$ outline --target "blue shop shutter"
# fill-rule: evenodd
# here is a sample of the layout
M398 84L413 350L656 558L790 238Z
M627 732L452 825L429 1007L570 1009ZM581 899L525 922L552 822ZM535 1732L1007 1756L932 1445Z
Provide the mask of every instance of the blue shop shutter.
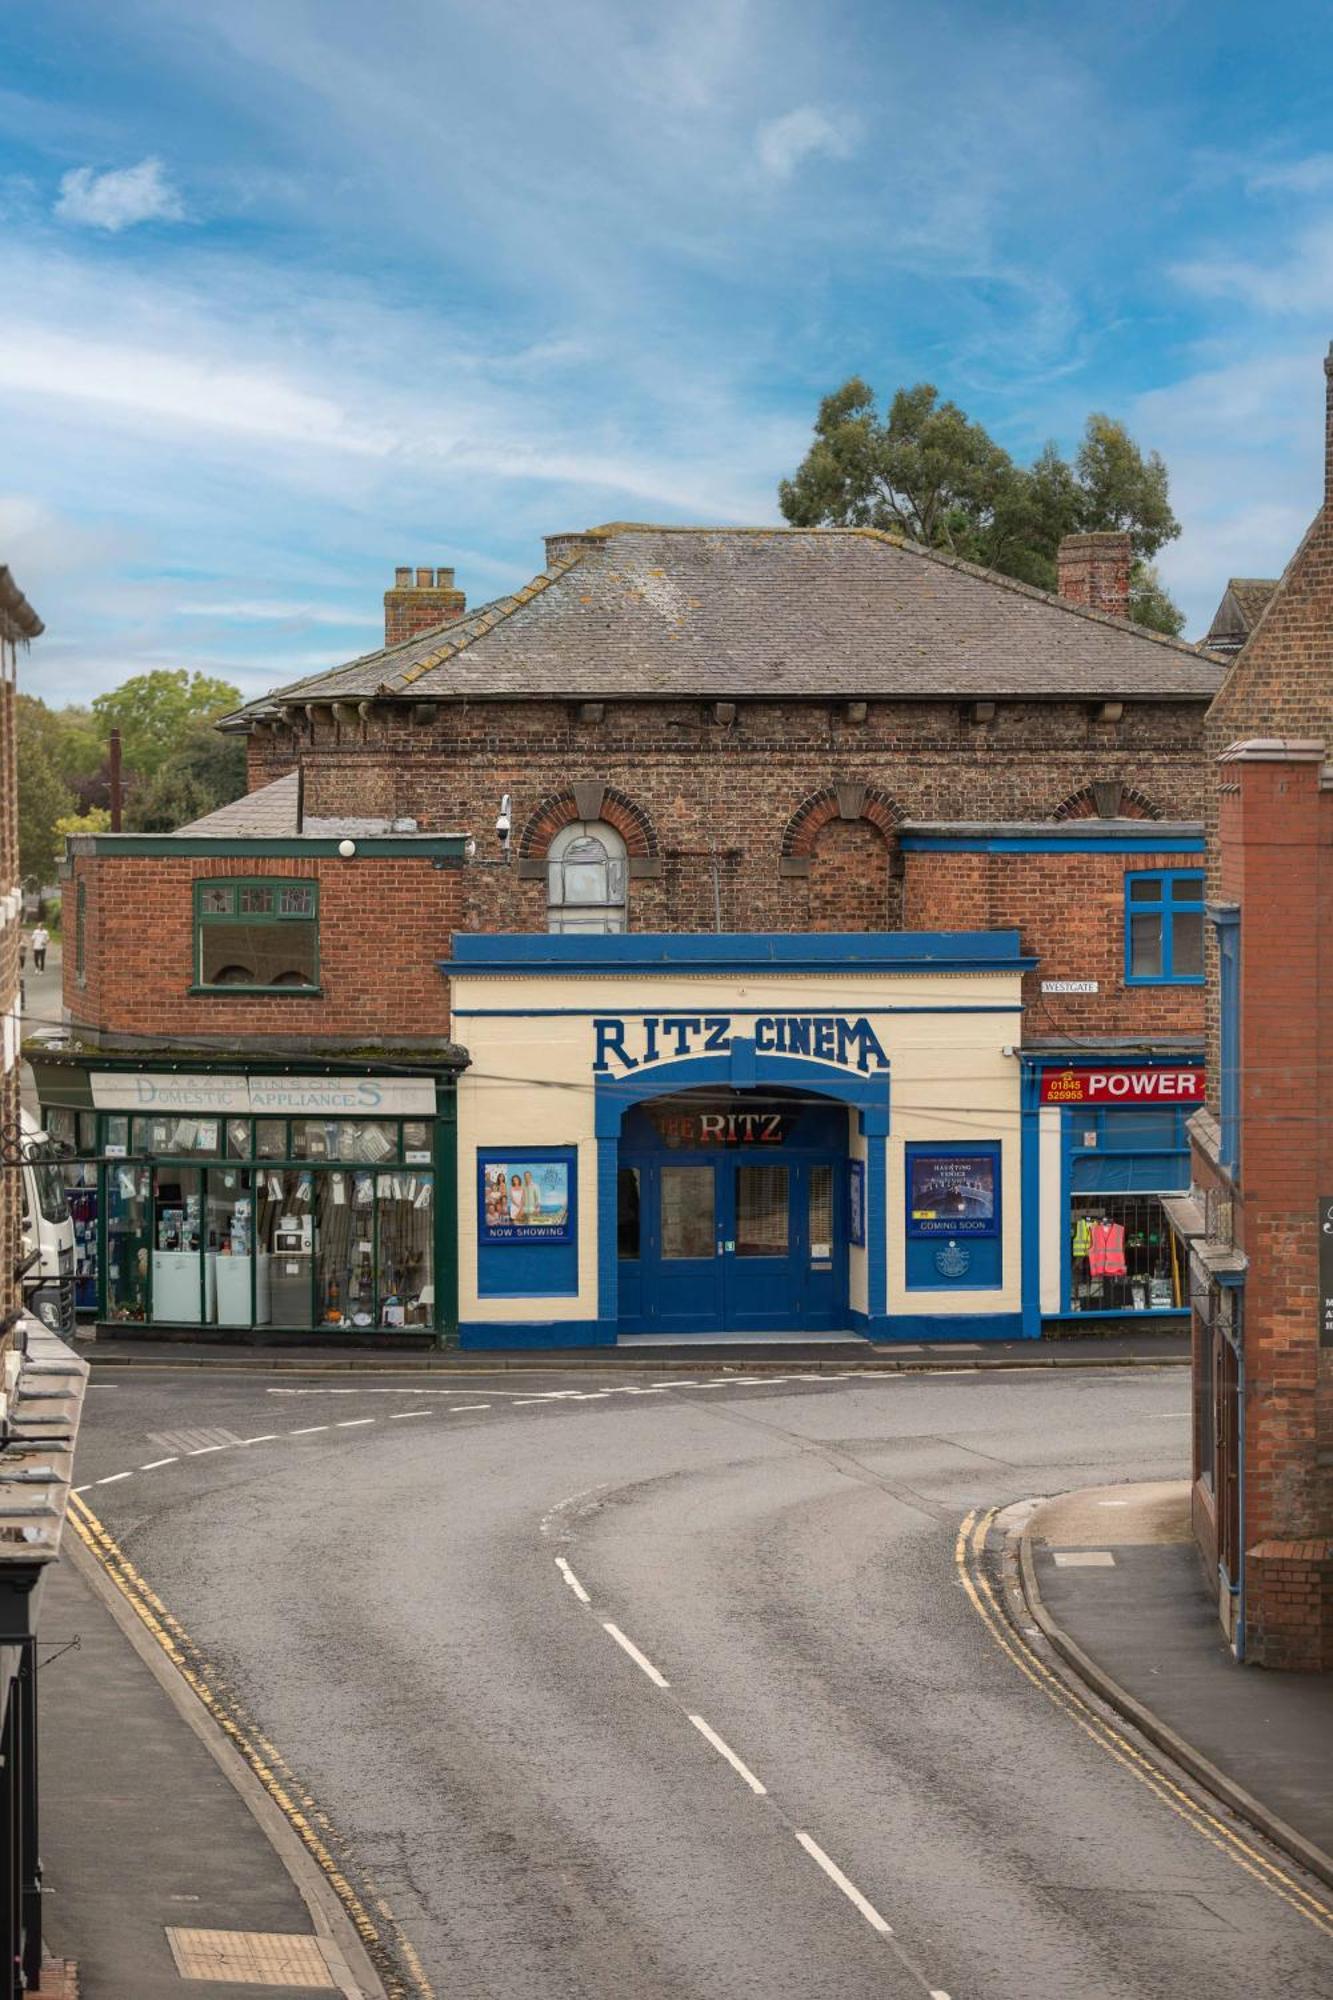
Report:
M1177 1192L1190 1188L1189 1150L1185 1124L1188 1113L1182 1109L1150 1107L1142 1109L1114 1108L1089 1110L1069 1109L1070 1190L1072 1194ZM1096 1147L1083 1145L1083 1132L1096 1131Z

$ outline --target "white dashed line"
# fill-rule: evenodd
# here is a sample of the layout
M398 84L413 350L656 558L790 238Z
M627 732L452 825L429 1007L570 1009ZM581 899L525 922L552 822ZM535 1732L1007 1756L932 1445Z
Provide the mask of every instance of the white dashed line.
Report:
M697 1714L691 1714L687 1717L691 1723L736 1772L757 1796L767 1796L767 1788L721 1738L711 1728L703 1717Z
M91 1489L91 1482L71 1489L75 1495L80 1495Z
M255 1436L241 1439L239 1444L248 1446L256 1443L276 1440L278 1434L260 1434Z
M867 1899L808 1834L798 1828L794 1835L803 1848L857 1909L870 1926L882 1935L892 1936L892 1928Z
M613 1622L603 1621L603 1628L640 1668L656 1686L665 1690L670 1684L653 1664L627 1636Z
M132 1476L131 1472L127 1471L111 1475L106 1476L93 1483L98 1485L116 1483L129 1477Z
M391 1413L389 1421L423 1417L433 1414L431 1410L411 1410L411 1411Z
M138 1469L145 1471L159 1468L163 1466L179 1462L178 1456L170 1456L146 1463Z
M358 1427L373 1424L376 1420L372 1418L350 1420L340 1420L333 1426L339 1428Z
M321 1424L292 1430L289 1435L294 1436L307 1435L326 1430L330 1426Z
M515 1399L510 1407L518 1407L547 1400L545 1397L524 1397Z
M451 1414L462 1413L474 1411L486 1410L491 1408L490 1404L453 1405L446 1413Z
M561 1572L565 1581L579 1600L586 1605L591 1603L590 1595L581 1583L564 1557L556 1557L555 1562L557 1567Z
M186 1454L190 1456L205 1455L228 1448L225 1444L213 1444L202 1447L195 1448Z

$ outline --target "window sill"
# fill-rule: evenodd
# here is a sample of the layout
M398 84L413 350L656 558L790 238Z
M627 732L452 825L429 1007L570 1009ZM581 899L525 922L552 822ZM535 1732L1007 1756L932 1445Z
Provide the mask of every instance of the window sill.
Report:
M1206 981L1205 975L1199 975L1156 977L1136 976L1126 973L1124 981L1125 987L1137 987L1172 988L1176 987L1197 988L1205 987Z
M190 997L207 997L217 999L225 999L231 997L254 997L306 999L325 997L321 987L304 988L283 986L243 985L208 986L195 984L188 987L187 992Z

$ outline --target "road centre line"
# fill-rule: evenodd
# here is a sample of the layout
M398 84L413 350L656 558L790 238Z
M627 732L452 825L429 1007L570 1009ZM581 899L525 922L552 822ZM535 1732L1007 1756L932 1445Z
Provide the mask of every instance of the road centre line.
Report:
M178 1456L170 1456L143 1464L139 1469L144 1471L159 1468L163 1466L179 1462Z
M590 1595L574 1573L567 1560L561 1556L554 1559L565 1581L580 1601L586 1605L591 1603Z
M323 1424L293 1429L288 1435L292 1436L307 1435L327 1430L330 1426Z
M486 1410L492 1406L488 1403L468 1405L454 1405L445 1413L452 1414Z
M616 1624L603 1620L603 1628L640 1668L655 1685L666 1690L670 1684L653 1664Z
M709 1725L701 1715L690 1713L687 1718L692 1724L735 1771L757 1796L767 1796L767 1788Z
M389 1420L400 1420L430 1416L434 1413L429 1410L413 1410L390 1413Z
M255 1444L259 1442L276 1441L278 1434L274 1433L260 1434L252 1437L240 1439L239 1443L243 1446Z
M797 1841L860 1913L871 1927L882 1935L893 1936L892 1928L862 1893L811 1837L804 1830L796 1829L795 1834Z
M226 1444L213 1444L208 1446L191 1449L186 1455L191 1456L205 1455L229 1448Z
M116 1483L132 1476L131 1471L124 1471L112 1475L108 1475L94 1482L98 1485Z
M357 1427L373 1424L376 1420L372 1418L349 1420L338 1420L334 1427L340 1428Z

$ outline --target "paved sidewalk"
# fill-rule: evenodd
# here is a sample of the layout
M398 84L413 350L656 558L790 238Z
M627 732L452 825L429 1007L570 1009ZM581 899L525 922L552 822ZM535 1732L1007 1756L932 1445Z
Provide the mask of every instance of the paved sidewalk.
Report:
M881 1369L885 1371L972 1368L1035 1368L1189 1364L1189 1338L1180 1334L1146 1333L1127 1337L977 1343L946 1342L927 1345L874 1344L861 1340L808 1342L684 1340L661 1346L631 1345L575 1349L405 1351L325 1340L264 1342L185 1340L77 1339L77 1349L95 1369L109 1365L200 1368L343 1369L383 1372L434 1370L482 1373L517 1370L689 1371L735 1369L740 1372Z
M274 1847L242 1797L68 1556L50 1571L40 1612L39 1701L45 1945L48 1953L78 1961L82 2000L176 2000L197 1988L178 1971L166 1928L300 1938L297 1950L320 1959L310 1911ZM253 2000L257 1984L221 1978L206 1983L210 2000ZM325 2000L340 1990L331 1971L322 1985L280 1983L288 1994ZM78 1649L58 1651L77 1634Z
M1046 1502L1036 1509L1024 1533L1024 1574L1031 1607L1058 1650L1116 1706L1144 1726L1116 1693L1145 1710L1149 1735L1331 1885L1333 1881L1333 1675L1286 1675L1236 1664L1225 1641L1190 1532L1188 1482L1093 1488Z

